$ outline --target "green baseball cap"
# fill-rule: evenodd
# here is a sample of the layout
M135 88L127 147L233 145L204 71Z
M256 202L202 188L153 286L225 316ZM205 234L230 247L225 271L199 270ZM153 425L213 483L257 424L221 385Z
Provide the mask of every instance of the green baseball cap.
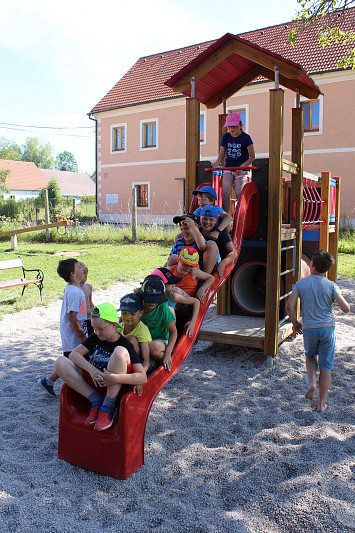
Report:
M107 321L114 323L118 323L119 322L117 309L115 308L113 304L107 302L105 303L99 304L98 306L94 307L94 308L91 314L91 318L100 318Z

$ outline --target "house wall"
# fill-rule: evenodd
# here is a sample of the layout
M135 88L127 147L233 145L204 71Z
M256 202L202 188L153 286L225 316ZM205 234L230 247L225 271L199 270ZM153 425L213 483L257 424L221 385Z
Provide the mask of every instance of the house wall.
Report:
M101 220L129 222L131 218L131 207L132 183L149 183L149 207L136 209L140 222L158 221L171 224L172 216L183 211L183 179L185 175L185 154L186 146L185 123L185 97L96 114L98 121L98 206ZM341 200L341 215L346 222L355 225L355 195L354 180L355 158L354 102L355 86L355 72L344 71L319 75L312 77L324 94L321 98L321 120L319 132L304 133L304 170L316 174L329 170L333 175L342 177ZM268 157L269 111L269 90L274 86L271 82L246 87L227 100L227 108L247 107L247 122L245 129L252 137L257 157ZM213 110L207 110L205 128L205 140L201 145L201 159L213 161L218 153L218 114L222 112L222 105ZM284 127L284 157L291 160L291 110L295 105L295 93L285 89ZM158 139L156 148L140 149L141 120L156 119L158 126ZM111 127L118 124L126 124L126 151L111 153ZM202 104L201 111L206 111Z
M40 191L38 190L10 190L10 192L8 193L2 193L3 198L6 200L10 198L10 197L14 197L15 201L17 201L32 198L37 198L39 195Z

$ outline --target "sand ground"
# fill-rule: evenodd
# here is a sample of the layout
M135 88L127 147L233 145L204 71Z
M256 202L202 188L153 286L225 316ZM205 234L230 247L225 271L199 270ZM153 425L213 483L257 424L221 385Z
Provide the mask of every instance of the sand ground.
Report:
M345 316L337 310L337 342L336 357L327 411L320 415L316 410L316 402L304 399L307 386L301 337L284 342L280 347L274 367L268 369L262 353L249 349L198 342L180 370L156 398L147 423L144 466L128 480L122 481L76 467L57 458L59 400L45 395L36 383L37 379L50 373L55 359L61 352L59 329L60 300L47 307L40 307L5 317L1 323L0 386L0 532L140 532L218 533L355 532L354 479L355 468L354 357L355 322L353 312ZM109 301L118 305L119 298L131 289L133 285L117 284L111 289L94 293L95 302ZM354 310L354 280L341 279L339 284ZM60 382L55 387L59 396Z

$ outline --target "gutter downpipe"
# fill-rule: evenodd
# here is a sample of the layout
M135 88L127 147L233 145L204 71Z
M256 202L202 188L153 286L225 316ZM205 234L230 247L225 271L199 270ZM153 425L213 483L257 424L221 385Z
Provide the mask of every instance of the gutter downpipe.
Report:
M94 121L95 123L95 188L96 208L96 216L98 220L98 214L98 160L97 139L98 135L97 128L97 119L91 117L91 113L88 113L88 117L89 119Z

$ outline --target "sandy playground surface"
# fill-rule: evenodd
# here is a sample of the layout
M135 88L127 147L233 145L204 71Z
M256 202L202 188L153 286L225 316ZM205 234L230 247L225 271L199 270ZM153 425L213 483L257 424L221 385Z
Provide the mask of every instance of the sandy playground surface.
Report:
M216 533L355 532L354 480L355 466L354 372L355 306L355 282L343 278L339 283L353 310L346 316L337 310L337 351L327 411L322 415L316 412L316 402L303 398L307 387L301 337L281 344L274 368L267 369L264 356L254 350L199 341L180 370L156 398L147 423L144 466L128 480L122 481L76 467L57 458L59 398L51 399L36 384L37 379L50 373L55 359L61 352L59 329L60 302L7 316L1 321L0 408L0 532L143 532ZM110 301L115 304L133 286L121 283L108 290L94 293L94 302ZM60 382L55 387L59 395Z

